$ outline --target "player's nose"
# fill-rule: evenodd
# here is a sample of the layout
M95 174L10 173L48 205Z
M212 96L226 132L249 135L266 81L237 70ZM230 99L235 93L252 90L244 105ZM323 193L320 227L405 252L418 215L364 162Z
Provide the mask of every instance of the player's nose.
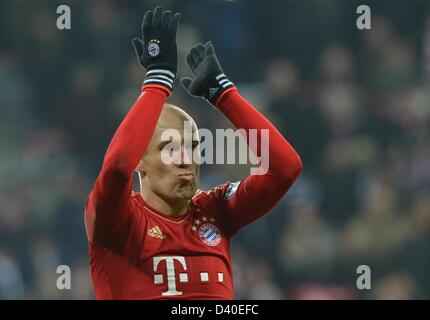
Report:
M191 166L193 162L193 154L192 147L182 146L181 151L181 159L180 163L178 167L183 168L187 168Z

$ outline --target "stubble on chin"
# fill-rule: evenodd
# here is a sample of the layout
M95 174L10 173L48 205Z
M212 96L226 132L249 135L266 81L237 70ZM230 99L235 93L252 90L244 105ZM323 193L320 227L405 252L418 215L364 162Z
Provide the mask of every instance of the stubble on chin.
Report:
M179 198L184 199L191 200L192 198L195 194L197 189L196 187L196 183L197 182L194 181L178 186L177 195Z

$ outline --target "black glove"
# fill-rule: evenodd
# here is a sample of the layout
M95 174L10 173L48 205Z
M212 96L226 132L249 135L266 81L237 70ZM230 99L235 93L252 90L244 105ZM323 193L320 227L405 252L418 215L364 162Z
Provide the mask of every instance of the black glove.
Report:
M173 15L171 11L163 11L162 6L157 6L154 11L147 11L144 16L142 24L142 39L135 37L132 41L140 63L147 71L146 78L143 85L160 85L169 89L169 93L173 88L173 82L176 76L177 68L177 53L176 34L180 18L180 12Z
M212 43L210 41L203 45L200 43L192 48L186 57L186 61L194 76L194 78L185 77L181 79L181 82L184 87L191 95L205 98L214 106L223 93L227 90L234 87L234 85L225 75L222 70L214 50Z

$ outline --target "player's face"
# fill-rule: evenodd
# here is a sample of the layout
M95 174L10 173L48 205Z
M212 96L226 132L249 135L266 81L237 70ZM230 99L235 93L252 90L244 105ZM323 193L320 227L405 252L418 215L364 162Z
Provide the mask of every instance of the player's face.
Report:
M189 119L185 119L173 112L168 113L162 113L156 129L145 154L141 162L143 171L143 176L142 183L146 183L149 188L153 192L159 197L167 201L188 200L192 198L197 190L199 174L199 166L196 157L198 153L199 143L197 136L197 128L194 122ZM166 136L169 136L167 129L169 133L176 132L177 134L175 139L170 139L166 141ZM180 160L179 163L165 163L170 159Z

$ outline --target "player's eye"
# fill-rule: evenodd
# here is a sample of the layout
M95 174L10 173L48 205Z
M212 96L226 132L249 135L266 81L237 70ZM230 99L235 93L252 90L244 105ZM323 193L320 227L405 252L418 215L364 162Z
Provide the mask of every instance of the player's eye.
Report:
M168 141L163 141L163 142L159 144L159 149L160 151L164 149L168 143L169 143L173 140L171 139Z
M198 142L200 141L193 141L192 144L192 148L193 150L198 147L200 143Z
M181 143L176 141L172 143L173 149L175 151L180 151L181 147Z
M169 140L161 142L159 145L159 150L167 149L168 151L172 151L172 150L176 151L180 149L180 145L181 145L180 141L173 140L172 136L171 138L170 136Z

